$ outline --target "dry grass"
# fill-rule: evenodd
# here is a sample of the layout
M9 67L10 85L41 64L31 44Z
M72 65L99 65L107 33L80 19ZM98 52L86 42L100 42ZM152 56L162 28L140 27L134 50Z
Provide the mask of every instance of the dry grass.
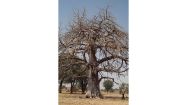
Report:
M105 98L104 99L92 98L94 99L84 98L84 94L79 93L73 94L71 94L64 92L61 94L59 94L59 105L128 105L128 101L126 100L121 100L121 95L120 95L117 93L103 93L103 94Z

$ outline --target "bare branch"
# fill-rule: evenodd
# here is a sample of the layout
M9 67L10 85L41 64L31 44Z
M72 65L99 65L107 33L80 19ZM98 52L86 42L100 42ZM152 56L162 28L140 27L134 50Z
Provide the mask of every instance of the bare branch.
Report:
M102 63L106 61L108 61L112 59L118 58L121 59L126 62L128 61L128 59L121 56L115 55L111 55L113 56L106 57L101 59L97 61L98 64Z

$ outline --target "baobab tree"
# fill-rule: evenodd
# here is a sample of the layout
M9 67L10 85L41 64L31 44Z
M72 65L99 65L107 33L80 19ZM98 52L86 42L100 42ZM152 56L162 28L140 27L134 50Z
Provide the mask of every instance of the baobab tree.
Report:
M128 33L124 31L123 30L116 22L115 19L108 10L109 9L102 9L99 13L91 18L89 18L86 14L85 10L82 12L76 12L75 11L73 20L70 24L69 27L66 32L62 34L62 38L61 38L66 54L72 55L74 56L66 56L67 59L76 59L79 63L80 65L84 65L84 67L83 71L87 71L88 73L87 78L88 76L88 84L87 88L86 97L98 97L102 98L99 85L100 81L105 78L110 78L112 77L107 77L103 75L104 72L115 73L119 76L123 75L128 69ZM71 66L71 62L64 66ZM63 52L59 53L63 55Z

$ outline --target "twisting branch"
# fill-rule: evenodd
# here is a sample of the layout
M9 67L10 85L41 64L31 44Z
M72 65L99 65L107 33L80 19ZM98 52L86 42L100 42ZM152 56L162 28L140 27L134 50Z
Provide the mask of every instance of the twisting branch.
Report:
M113 56L106 57L101 59L96 62L99 64L100 64L106 61L108 61L112 59L118 58L121 59L126 62L128 59L121 56L115 55L111 55Z

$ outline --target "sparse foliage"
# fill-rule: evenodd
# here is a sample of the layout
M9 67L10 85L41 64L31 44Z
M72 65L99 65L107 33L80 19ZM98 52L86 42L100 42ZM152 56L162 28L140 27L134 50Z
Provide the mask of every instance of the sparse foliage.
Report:
M120 92L121 95L122 93L122 99L125 99L125 96L123 95L127 94L128 96L129 91L129 87L127 83L122 83L119 88Z
M119 75L119 76L124 75L124 74L128 69L128 33L123 31L121 27L116 23L115 19L110 13L107 9L103 9L96 15L91 18L87 18L86 11L80 12L75 12L73 21L72 21L67 30L67 32L63 33L59 33L60 37L60 42L62 46L61 50L59 50L59 56L66 54L68 54L64 57L72 62L61 64L60 66L61 66L65 67L60 72L65 71L69 68L76 63L77 64L82 66L81 72L87 71L88 83L86 97L102 97L99 86L100 81L105 78L110 78L103 75L103 72L115 73Z

